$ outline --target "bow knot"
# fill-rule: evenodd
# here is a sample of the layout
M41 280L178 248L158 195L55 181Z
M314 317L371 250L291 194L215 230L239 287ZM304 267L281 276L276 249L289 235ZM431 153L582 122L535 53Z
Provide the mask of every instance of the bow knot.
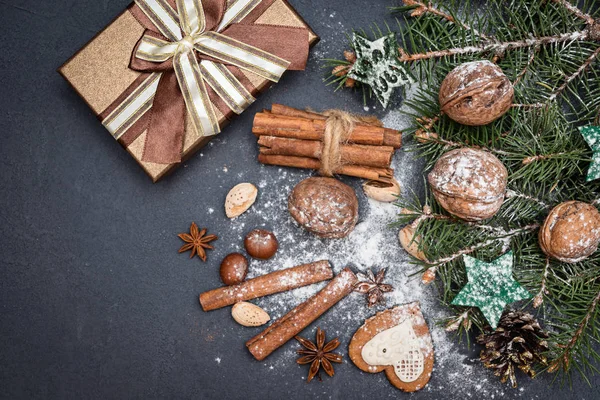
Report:
M179 45L180 50L185 52L194 50L195 42L195 37L193 36L188 35L178 42L180 46Z

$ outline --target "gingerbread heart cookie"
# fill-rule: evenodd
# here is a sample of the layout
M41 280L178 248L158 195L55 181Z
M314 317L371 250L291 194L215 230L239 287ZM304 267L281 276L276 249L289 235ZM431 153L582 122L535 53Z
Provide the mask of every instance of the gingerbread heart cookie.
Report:
M424 387L430 379L434 361L433 345L427 324L424 319L418 301L404 305L400 305L378 313L369 319L356 331L349 345L349 355L354 364L363 371L370 373L378 373L384 371L391 384L397 388L407 392L414 392Z

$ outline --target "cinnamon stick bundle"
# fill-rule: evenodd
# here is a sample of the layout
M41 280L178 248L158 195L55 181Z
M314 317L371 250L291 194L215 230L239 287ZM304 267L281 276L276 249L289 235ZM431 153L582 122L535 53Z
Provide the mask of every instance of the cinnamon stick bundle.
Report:
M308 300L302 303L265 329L263 332L246 342L246 345L253 356L259 361L264 359L274 351L298 334L305 328L347 295L352 292L357 279L353 272L349 269L345 268L320 291Z
M330 265L327 260L323 260L315 262L277 271L248 280L236 285L223 287L211 290L200 294L199 299L201 305L204 311L209 311L235 304L237 302L249 300L260 297L290 290L330 279L334 276Z
M337 115L341 114L354 122L342 137L338 132L335 138L337 146L324 146L327 141L331 142L332 123L330 125L331 111L326 115L297 109L273 103L271 111L266 110L255 115L252 131L258 138L259 150L259 163L320 170L324 175L341 174L379 181L388 181L393 178L393 170L389 168L395 150L401 146L401 133L395 130L384 128L375 117L356 117L336 110Z
M326 117L319 119L308 119L297 117L279 116L272 111L268 113L263 112L255 114L252 131L257 136L266 135L311 140L322 140L325 131L326 123ZM398 131L377 126L357 124L354 129L349 134L347 141L354 144L390 146L396 148L401 147L401 136Z

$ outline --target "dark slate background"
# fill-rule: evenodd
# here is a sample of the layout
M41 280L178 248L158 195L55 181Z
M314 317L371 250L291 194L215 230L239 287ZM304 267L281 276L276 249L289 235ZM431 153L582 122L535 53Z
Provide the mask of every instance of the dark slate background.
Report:
M51 398L56 399L111 398L351 398L409 397L365 375L348 362L337 368L336 378L307 385L301 378L307 372L290 360L276 380L263 372L242 345L251 334L240 330L239 336L218 334L221 324L231 324L226 311L204 314L198 305L197 294L218 285L216 269L225 251L215 251L207 264L199 266L176 253L180 241L174 234L186 230L191 220L200 220L217 232L225 220L222 204L228 188L241 180L234 174L214 174L224 166L243 176L242 181L257 181L256 143L249 131L254 113L274 102L318 109L338 107L357 112L364 110L360 95L348 92L338 93L323 85L319 57L338 57L346 45L345 33L354 28L366 28L374 21L392 21L386 11L389 1L331 0L290 0L323 40L314 50L306 73L287 73L278 85L263 96L204 151L162 182L153 185L126 152L117 144L55 70L127 6L129 0L0 0L1 67L0 91L0 247L2 263L0 285L0 397L7 399ZM555 386L548 390L549 377L530 382L522 380L525 391L500 388L503 398L598 399L598 377L591 381L591 387L576 377L572 389ZM456 385L456 381L434 374L435 388L411 396L435 400L446 396L443 387ZM218 346L228 363L221 367L208 355L207 346ZM207 329L218 333L212 342L205 341ZM464 358L477 356L464 347ZM205 211L209 205L217 210L210 215Z

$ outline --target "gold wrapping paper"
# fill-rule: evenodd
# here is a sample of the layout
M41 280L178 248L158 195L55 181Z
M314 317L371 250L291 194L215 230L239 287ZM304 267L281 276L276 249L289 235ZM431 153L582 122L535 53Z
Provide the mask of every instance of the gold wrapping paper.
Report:
M112 104L141 74L128 68L132 52L144 32L144 28L127 9L79 51L60 68L59 72L79 94L94 112L98 116ZM286 0L276 0L254 23L300 27L306 27L309 31L310 46L316 44L320 40ZM159 164L141 161L146 136L145 132L130 143L119 141L135 159L151 178L155 182L173 170L180 163L168 164ZM200 137L191 126L187 117L182 157L184 161L208 143L214 136ZM271 83L257 75L244 71L245 75L259 91L266 89ZM232 113L226 117L215 107L219 125L223 128L234 114Z

